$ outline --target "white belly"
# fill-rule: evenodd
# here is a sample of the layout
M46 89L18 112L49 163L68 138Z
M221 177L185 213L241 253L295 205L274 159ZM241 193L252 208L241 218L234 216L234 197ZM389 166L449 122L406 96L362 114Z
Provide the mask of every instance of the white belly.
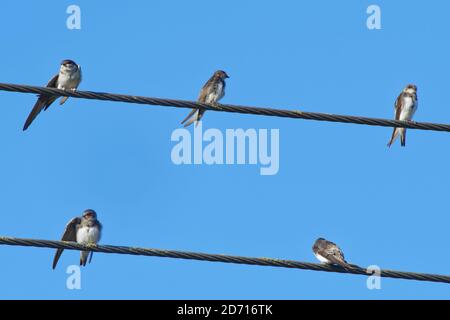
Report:
M402 111L400 114L399 120L411 120L413 117L417 109L417 103L414 103L413 99L409 97L404 99L404 106Z
M315 254L316 258L322 263L330 264L329 263L331 262L329 260L318 254Z
M68 90L72 89L76 89L81 81L80 72L76 72L74 75L70 76L66 73L60 73L58 79L58 89L64 89Z
M223 85L220 83L219 83L215 91L211 92L206 96L205 103L209 104L213 104L217 102L221 99L223 98L224 94Z
M84 244L97 244L100 238L100 233L98 228L96 227L83 227L79 229L78 229L76 237L77 241L77 243Z
M210 94L206 97L206 101L204 101L208 104L215 103L219 100L218 97L220 96L216 95L218 94L212 93Z

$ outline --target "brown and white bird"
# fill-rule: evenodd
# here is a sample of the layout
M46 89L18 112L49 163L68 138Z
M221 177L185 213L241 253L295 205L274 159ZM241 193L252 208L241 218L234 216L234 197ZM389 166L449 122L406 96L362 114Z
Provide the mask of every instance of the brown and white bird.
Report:
M102 225L97 219L97 215L95 211L90 209L88 209L83 212L82 217L75 217L67 224L63 235L61 241L69 241L87 245L90 244L97 244L101 237ZM91 262L93 253L92 251L80 251L80 266L85 266L90 255L89 263ZM55 269L59 259L64 249L57 249L53 262L53 269Z
M417 87L412 84L408 84L402 92L398 97L395 103L395 120L411 121L416 111L418 106L417 91ZM400 134L401 145L403 148L406 144L406 128L394 128L392 136L387 146L390 147L394 142Z
M71 60L65 60L61 62L59 73L56 75L48 82L47 87L51 88L55 88L63 90L68 90L75 91L78 87L82 79L81 67ZM50 105L59 97L57 96L52 96L41 94L36 102L23 127L23 131L27 130L30 125L42 110L47 110ZM64 104L68 97L63 97L60 101L60 105Z
M314 254L319 261L326 264L338 265L345 269L352 268L352 266L345 261L344 255L340 248L334 243L323 238L318 238L315 242L312 248Z
M226 84L225 79L229 78L226 72L221 70L217 70L213 75L206 83L201 90L198 100L198 102L208 104L216 105L220 99L224 98ZM202 118L206 110L201 108L193 109L188 115L181 123L181 125L185 123L184 127L188 127L190 125L195 121L197 126L199 122Z

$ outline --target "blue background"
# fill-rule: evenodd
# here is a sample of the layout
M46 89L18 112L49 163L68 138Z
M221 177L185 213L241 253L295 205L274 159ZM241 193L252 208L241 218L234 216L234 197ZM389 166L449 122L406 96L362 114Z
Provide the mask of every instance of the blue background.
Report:
M400 148L398 141L390 150L386 146L392 129L386 128L209 112L205 116L204 128L280 128L280 170L276 176L261 176L257 165L211 166L175 166L170 159L172 133L189 110L71 99L62 107L56 104L39 116L27 132L20 130L35 101L34 95L0 92L0 185L1 212L0 235L44 239L59 239L68 220L90 207L96 210L104 226L102 244L124 245L299 260L316 262L310 247L320 235L339 244L350 262L365 266L376 264L384 268L408 271L449 274L448 225L450 142L448 133L408 130L407 148ZM78 89L195 100L202 85L216 69L226 70L230 77L223 103L298 109L323 112L393 118L393 101L408 82L417 84L420 103L415 121L450 123L450 110L446 96L449 84L448 1L375 1L382 9L382 30L368 30L366 9L373 1L145 1L121 2L76 0L82 11L82 30L66 29L66 9L73 1L6 1L1 2L0 23L2 34L0 57L0 82L43 85L57 72L61 59L70 58L82 65L85 78ZM55 272L50 268L54 250L0 246L0 298L56 298L60 299L99 298L266 298L270 299L337 298L343 299L450 298L449 285L400 280L382 279L382 290L367 290L365 277L285 269L95 253L93 263L82 270L82 290L66 290L66 266L78 263L78 252L65 251Z

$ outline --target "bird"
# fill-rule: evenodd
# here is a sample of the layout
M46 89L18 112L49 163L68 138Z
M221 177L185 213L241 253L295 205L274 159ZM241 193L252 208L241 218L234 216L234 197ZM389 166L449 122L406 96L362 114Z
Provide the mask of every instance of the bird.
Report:
M80 65L77 65L73 60L66 59L61 62L60 67L59 73L57 74L48 82L47 87L50 88L55 88L63 90L67 90L76 91L82 79L82 74ZM59 97L57 96L43 94L38 95L38 99L28 117L23 127L23 131L27 130L30 125L42 110L47 110L50 105ZM63 97L60 101L60 105L62 105L67 101L68 97Z
M338 265L345 269L353 268L345 259L344 255L341 249L334 243L323 238L318 238L315 242L312 248L314 254L319 261L325 264Z
M417 90L416 85L412 84L408 84L401 93L398 97L395 103L395 120L411 121L418 107ZM393 129L393 133L391 138L387 146L390 147L394 142L400 134L401 146L405 147L406 143L406 128L397 128L399 127Z
M226 84L225 79L229 78L228 74L224 71L218 69L213 75L205 84L201 89L200 94L198 98L198 102L208 104L217 105L219 100L220 100L224 97ZM192 123L196 122L197 127L198 123L202 118L206 110L202 108L194 108L188 115L181 123L186 127L190 126Z
M61 241L68 241L75 242L86 245L97 244L101 237L102 225L97 219L97 214L93 209L88 209L83 212L81 217L75 217L67 224L63 235ZM87 261L90 253L89 263L91 262L93 253L92 251L80 251L80 266L86 266ZM62 252L63 254L63 249L57 249L54 258L52 268L55 269Z

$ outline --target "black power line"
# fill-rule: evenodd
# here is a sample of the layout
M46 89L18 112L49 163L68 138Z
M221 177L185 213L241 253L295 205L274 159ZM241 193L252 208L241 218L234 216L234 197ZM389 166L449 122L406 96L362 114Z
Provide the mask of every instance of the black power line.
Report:
M0 83L0 90L6 91L49 95L64 96L87 99L153 105L184 108L196 108L201 107L207 110L247 114L293 118L310 120L349 123L374 126L395 127L401 127L413 129L450 132L450 125L444 124L410 122L385 119L330 114L300 111L230 105L219 105L215 106L189 101L169 99L153 98L137 96L106 93L79 91L65 91L52 88L10 84ZM86 246L71 242L68 242L0 237L0 245L8 245L67 249L72 250L88 250L97 252L123 254L151 256L229 263L302 269L308 270L328 272L347 273L368 276L368 270L357 267L348 270L335 266L321 264L275 259L243 257L235 256L152 249L126 247L120 246ZM380 276L385 277L412 280L450 283L450 276L417 273L387 270L382 270Z
M102 245L83 245L73 242L56 241L32 239L28 239L5 237L0 237L0 245L53 248L57 249L80 250L107 253L131 255L151 256L204 261L240 264L264 266L287 268L329 272L342 273L370 276L369 272L365 269L356 266L347 270L340 267L323 264L312 263L268 258L258 258L216 254L212 254L180 251L120 246ZM408 272L388 270L381 270L380 276L390 278L433 282L450 283L450 276Z
M427 123L421 122L391 120L387 119L352 116L290 110L232 105L221 104L217 106L190 101L146 97L129 95L83 91L78 91L74 92L51 88L23 85L0 83L0 90L6 91L37 94L52 95L95 100L112 101L129 103L153 105L182 108L203 108L207 110L246 114L280 117L322 121L348 123L364 125L390 127L401 127L413 129L450 132L450 125L446 124Z

